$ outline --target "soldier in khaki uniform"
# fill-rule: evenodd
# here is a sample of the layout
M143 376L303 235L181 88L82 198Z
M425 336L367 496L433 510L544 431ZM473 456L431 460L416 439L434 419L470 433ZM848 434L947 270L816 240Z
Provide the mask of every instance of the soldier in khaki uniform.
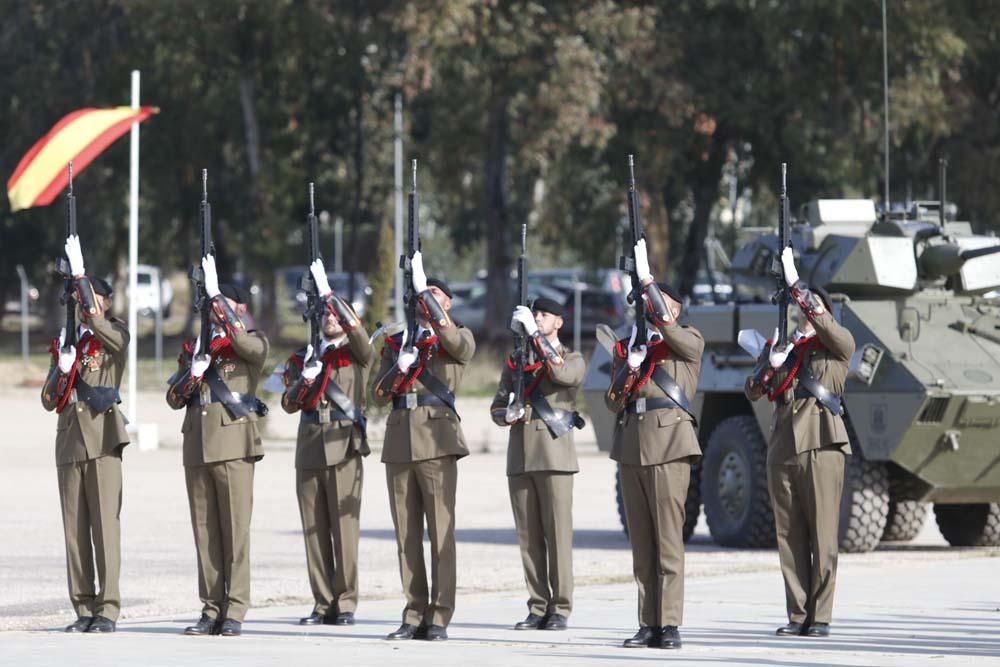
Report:
M285 366L285 389L281 405L288 413L301 412L295 459L298 498L305 542L309 580L315 602L313 613L299 621L303 625L353 625L358 598L358 567L359 523L363 478L362 458L370 453L363 414L367 376L373 355L368 336L354 310L331 290L321 258L309 267L325 307L320 350L315 355L311 344L292 355Z
M644 239L634 246L646 321L637 324L647 327L647 345L635 345L636 327L630 339L617 342L613 356L610 387L605 402L617 416L611 458L619 463L622 495L633 556L633 568L638 587L639 630L623 646L674 649L682 647L678 627L683 623L684 559L683 527L691 464L700 460L701 453L688 400L696 392L704 341L697 329L676 324L681 310L680 296L666 284L657 285L650 274Z
M107 282L86 276L78 236L67 238L66 251L75 285L75 294L80 322L77 345L65 345L66 330L52 344L52 366L40 397L45 410L57 410L56 463L65 538L69 595L79 619L65 628L67 632L115 632L120 609L120 513L122 501L122 452L129 441L123 417L118 408L118 392L125 368L129 335L125 323L109 315L112 292ZM95 591L95 570L99 588Z
M447 640L446 628L453 616L456 589L455 510L458 459L469 454L454 406L454 393L458 390L466 365L475 353L475 342L471 331L454 323L448 315L452 294L445 283L425 276L419 251L412 257L412 282L419 308L418 328L387 339L381 355L381 364L374 381L373 400L380 405L392 403L393 409L388 417L382 459L385 464L391 511L396 532L402 584L407 601L400 628L386 637L391 640L422 639ZM431 545L431 586L429 590L422 545L425 518Z
M250 529L254 466L264 455L256 421L267 409L255 396L268 351L267 338L247 324L247 292L233 285L219 285L213 255L202 259L206 292L211 301L213 332L208 351L199 350L200 342L186 344L179 358L179 371L171 378L166 400L173 409L186 408L183 426L183 460L193 530L198 558L199 594L203 604L201 619L184 634L238 636L250 601Z
M573 580L572 567L572 511L573 477L579 470L573 438L574 426L582 422L574 410L576 394L587 368L582 355L563 346L558 337L565 312L563 306L546 297L534 300L531 310L524 306L515 307L511 328L528 338L539 361L526 366L522 400L515 401L517 362L512 356L505 365L491 408L492 419L500 426L510 426L507 462L508 485L529 596L527 618L514 625L515 629L565 630L572 607ZM545 405L539 403L537 396L541 396Z
M798 305L798 327L785 349L767 349L773 375L765 385L751 376L746 383L746 395L753 401L766 395L775 405L768 445L768 482L775 522L780 563L784 580L789 623L776 631L779 636L798 635L821 637L829 636L837 568L839 516L846 456L851 452L840 403L855 344L851 333L833 318L828 297L819 289L811 290L799 280L790 247L782 255L786 281Z

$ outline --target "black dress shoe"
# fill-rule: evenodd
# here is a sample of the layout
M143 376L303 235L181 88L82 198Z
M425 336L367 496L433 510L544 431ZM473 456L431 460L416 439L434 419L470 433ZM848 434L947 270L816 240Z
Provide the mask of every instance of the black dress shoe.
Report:
M662 626L659 636L658 647L662 649L680 649L682 645L681 638L677 626Z
M408 640L417 638L418 626L411 624L404 623L395 631L389 634L384 638L387 640Z
M332 625L343 626L354 625L355 623L354 612L340 612L335 615L332 620Z
M547 619L541 627L541 629L558 631L567 629L567 618L560 614L553 614Z
M812 623L803 634L808 637L828 637L830 634L830 627L828 623Z
M446 628L442 626L433 624L427 627L424 639L428 641L440 641L448 639Z
M199 636L205 636L215 634L217 625L216 620L203 613L201 617L195 625L187 627L184 631L184 635Z
M302 618L298 621L300 625L323 625L326 621L326 616L318 612L314 611L307 617Z
M85 632L92 633L112 633L116 631L116 622L100 615L97 615L93 620Z
M634 636L624 641L623 646L627 648L640 648L658 646L659 636L659 628L647 626L642 626Z
M231 619L225 619L222 623L218 634L225 637L232 637L241 636L242 632L242 622Z
M523 621L517 622L514 626L514 630L530 630L539 629L545 625L546 617L537 615L533 613L530 613Z
M89 628L94 619L89 616L81 616L73 623L65 627L65 632L70 633L79 633L86 632Z
M778 636L797 636L802 634L805 627L802 623L794 622L790 622L786 625L778 628L775 634Z

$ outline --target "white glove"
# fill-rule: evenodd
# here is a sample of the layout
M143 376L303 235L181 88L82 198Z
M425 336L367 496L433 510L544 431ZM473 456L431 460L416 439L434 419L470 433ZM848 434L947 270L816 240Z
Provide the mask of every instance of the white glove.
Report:
M415 292L419 294L427 290L427 280L422 261L422 252L416 251L411 259L412 283Z
M76 347L71 345L64 349L60 346L60 350L58 358L58 366L61 373L68 374L76 361Z
M310 272L317 287L319 294L324 297L333 292L329 284L324 265L322 259L318 258L312 262L309 268Z
M202 265L204 276L204 287L207 294L210 299L220 294L218 275L214 255L210 254L202 258Z
M312 345L307 345L302 374L302 377L310 382L316 379L323 368L323 364L314 357L314 351Z
M650 270L645 238L644 238L635 243L634 250L635 264L637 277L642 285L652 280L652 276Z
M410 351L403 349L398 355L396 364L400 372L406 373L411 368L418 358L418 353L414 350Z
M512 391L509 396L507 411L505 417L505 421L509 424L513 424L522 419L525 413L523 405L522 405L515 409L513 405L515 397L515 395Z
M772 368L780 368L785 362L794 345L790 342L783 347L777 347L778 332L778 328L775 328L771 350L769 354L769 362Z
M522 331L526 336L533 336L538 330L532 311L525 306L519 306L514 307L511 323L511 329Z
M211 363L211 356L207 354L199 355L200 347L200 335L196 340L193 352L191 368L191 374L194 379L200 379L208 369Z
M66 331L65 327L61 327L58 339L57 346L56 350L61 350L65 344Z
M65 244L65 252L69 262L71 274L75 277L82 277L85 273L84 263L79 238L77 235L71 235L67 237Z
M640 345L639 347L630 350L628 355L627 362L632 369L638 369L642 364L646 357L647 351L647 345Z
M799 275L795 267L793 251L791 247L785 247L781 255L781 261L786 284L790 287L799 281Z

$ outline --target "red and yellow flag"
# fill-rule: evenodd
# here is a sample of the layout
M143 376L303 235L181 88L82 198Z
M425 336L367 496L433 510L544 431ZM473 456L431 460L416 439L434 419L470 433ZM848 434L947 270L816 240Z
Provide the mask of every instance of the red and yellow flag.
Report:
M25 154L7 183L7 191L12 211L50 204L68 184L66 165L73 160L75 174L79 173L108 146L130 129L133 123L142 122L159 110L154 107L141 107L137 109L123 106L112 108L86 108L75 111L65 116Z

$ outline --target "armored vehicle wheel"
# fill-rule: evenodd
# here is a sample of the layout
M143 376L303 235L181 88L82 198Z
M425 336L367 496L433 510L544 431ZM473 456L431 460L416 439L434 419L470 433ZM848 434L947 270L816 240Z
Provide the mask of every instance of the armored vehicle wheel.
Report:
M882 541L909 541L916 537L922 529L927 515L927 505L914 500L890 500L885 529L882 536Z
M685 522L683 528L683 539L686 543L693 533L699 518L701 506L700 482L699 477L701 464L692 466L690 483L685 504ZM616 481L615 485L616 497L616 504L619 518L626 536L628 536L628 531L621 486L620 465L616 470Z
M766 467L767 445L754 416L740 415L725 419L716 426L708 438L705 454L700 467L701 492L706 518L714 541L723 546L747 548L772 547L776 541L773 515L768 492Z
M953 546L1000 546L1000 504L992 503L988 504L934 504L934 511L937 524L943 536Z
M850 553L867 552L874 550L881 540L886 528L887 515L889 510L889 485L887 472L883 463L865 461L856 448L853 456L846 456L843 494L841 503L839 531L839 547L841 551ZM851 439L855 442L853 429L848 428Z

